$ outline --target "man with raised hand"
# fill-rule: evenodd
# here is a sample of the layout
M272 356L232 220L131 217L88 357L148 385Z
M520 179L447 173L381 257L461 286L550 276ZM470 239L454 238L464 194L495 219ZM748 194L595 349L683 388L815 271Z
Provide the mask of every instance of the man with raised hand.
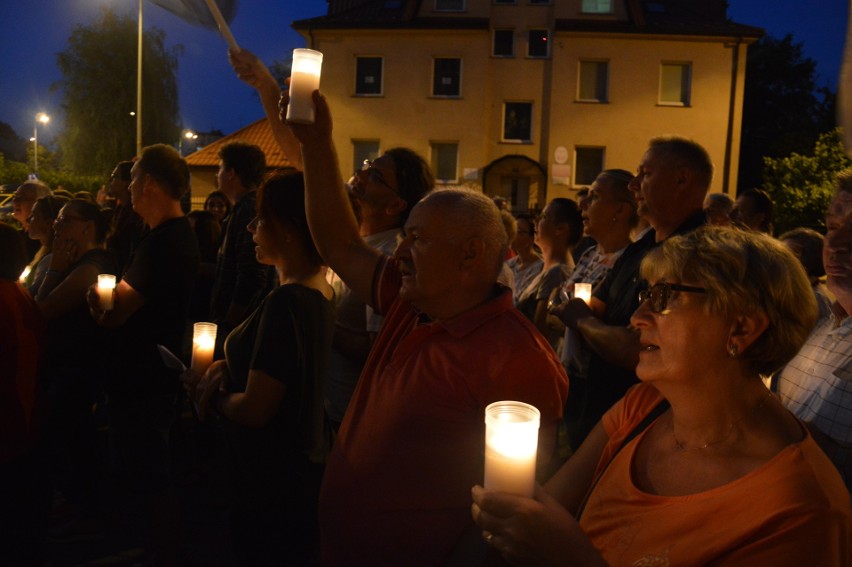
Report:
M497 207L483 194L463 191L436 191L415 206L404 227L404 237L392 258L385 256L363 242L344 187L331 134L331 117L325 98L315 91L316 121L313 125L288 124L301 143L307 189L306 204L310 229L322 256L356 294L385 316L385 321L362 374L327 465L320 501L322 561L324 565L382 564L438 564L446 561L470 525L470 487L482 481L484 454L484 409L491 402L508 399L531 403L541 411L540 464L548 462L554 449L556 428L567 391L567 378L558 358L538 331L513 307L511 291L496 284L508 244Z

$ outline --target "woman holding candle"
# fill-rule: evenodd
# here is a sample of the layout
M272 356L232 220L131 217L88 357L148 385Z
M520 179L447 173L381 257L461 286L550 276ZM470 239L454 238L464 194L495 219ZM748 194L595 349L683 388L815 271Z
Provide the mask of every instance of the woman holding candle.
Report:
M768 236L710 226L668 240L644 259L641 274L651 283L630 323L640 331L641 352L637 372L641 382L608 412L572 458L531 500L474 487L473 515L487 541L512 562L528 564L593 565L850 565L852 518L848 495L839 475L802 424L764 387L760 376L772 373L797 353L816 317L817 307L804 272L790 252Z
M205 409L221 415L229 450L233 490L232 535L239 555L245 564L308 564L315 559L317 539L316 505L324 458L329 445L323 410L324 382L334 323L333 292L325 278L323 264L309 233L304 206L304 183L302 174L272 176L258 191L258 213L247 229L253 234L258 262L277 267L280 284L242 324L232 331L225 342L225 360L217 361L208 369L195 393L204 414Z
M29 224L27 229L27 233L30 239L39 241L41 246L28 266L28 274L24 279L23 283L33 296L36 295L50 264L54 235L53 224L61 208L67 203L68 199L62 197L46 196L37 200L27 220Z
M86 297L86 290L97 281L99 274L112 274L116 272L113 261L104 244L109 224L108 215L96 203L74 198L63 206L54 224L55 235L49 269L35 299L48 325L43 368L41 374L48 406L46 440L53 455L54 473L57 486L74 508L77 524L66 529L76 532L101 533L97 516L97 458L92 408L101 393L104 379L102 365L104 331L90 318Z
M543 266L540 275L531 282L524 291L517 306L536 326L556 350L561 340L563 331L561 322L555 319L548 320L547 304L553 290L562 285L574 268L574 264L571 251L581 238L583 229L581 213L575 202L565 198L556 198L549 203L542 212L536 224L535 235L535 242L542 251Z

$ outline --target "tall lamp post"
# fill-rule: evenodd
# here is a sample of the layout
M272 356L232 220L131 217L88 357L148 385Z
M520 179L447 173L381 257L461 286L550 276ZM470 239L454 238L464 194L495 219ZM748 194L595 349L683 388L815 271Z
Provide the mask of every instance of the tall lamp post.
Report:
M136 150L137 156L141 155L142 145L142 72L143 40L143 0L139 0L138 9L138 27L137 50L137 94L136 117Z
M34 173L38 174L38 123L47 124L51 118L43 112L36 114L35 120L33 141L34 143Z

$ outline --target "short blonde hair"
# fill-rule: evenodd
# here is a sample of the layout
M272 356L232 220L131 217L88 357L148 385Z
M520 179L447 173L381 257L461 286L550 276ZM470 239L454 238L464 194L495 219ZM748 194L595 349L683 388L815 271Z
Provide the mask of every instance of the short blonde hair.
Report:
M641 264L641 275L650 282L662 281L679 282L701 285L706 289L706 306L708 313L730 319L743 315L762 313L768 318L768 328L740 357L750 370L766 376L782 367L797 353L815 324L818 312L816 301L808 279L799 261L784 245L767 235L724 227L706 226L681 236L671 237L661 246L648 253Z

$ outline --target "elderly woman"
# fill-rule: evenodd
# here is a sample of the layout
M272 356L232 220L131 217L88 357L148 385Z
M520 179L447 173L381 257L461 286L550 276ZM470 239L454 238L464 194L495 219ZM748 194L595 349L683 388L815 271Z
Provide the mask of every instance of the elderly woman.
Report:
M324 458L329 445L324 422L323 398L326 368L334 325L333 293L308 228L304 206L304 185L302 173L271 177L258 191L257 217L247 226L255 241L257 261L277 268L280 284L243 323L234 329L225 340L225 360L213 363L195 392L201 406L221 415L230 456L232 486L231 529L237 554L245 565L308 565L315 561L318 540L316 506Z
M532 500L473 487L473 515L487 541L513 563L550 565L850 565L850 498L836 471L805 428L764 386L760 377L778 369L798 351L816 317L817 308L805 274L792 253L767 236L731 229L710 227L669 239L644 259L641 272L650 284L630 322L639 330L640 355L636 373L643 382L630 390L603 418L577 452Z

